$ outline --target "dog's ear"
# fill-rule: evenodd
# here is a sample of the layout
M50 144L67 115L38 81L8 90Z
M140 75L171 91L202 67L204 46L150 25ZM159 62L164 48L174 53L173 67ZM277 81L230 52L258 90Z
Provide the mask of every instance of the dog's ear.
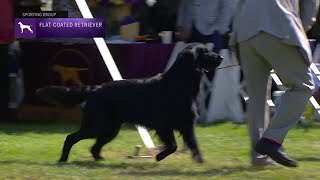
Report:
M203 67L203 63L205 63L204 61L205 57L208 53L208 51L206 47L202 45L200 45L196 46L193 50L194 58L194 63L197 68L201 67L202 65Z
M203 57L205 54L206 53L208 53L207 47L206 49L204 46L196 46L194 51L194 55L196 60Z

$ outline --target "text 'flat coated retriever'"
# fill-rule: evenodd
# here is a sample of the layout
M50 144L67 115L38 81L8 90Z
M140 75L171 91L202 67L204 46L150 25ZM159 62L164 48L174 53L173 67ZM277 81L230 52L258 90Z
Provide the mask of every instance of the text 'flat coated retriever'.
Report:
M193 157L197 162L202 163L203 159L199 149L195 134L195 127L197 115L196 102L196 97L198 93L200 80L204 71L213 71L222 62L222 57L216 53L210 52L202 45L191 45L182 51L178 56L175 62L170 69L166 72L147 79L135 79L116 81L105 83L100 86L76 87L49 86L37 90L37 94L40 98L45 99L50 102L57 101L69 103L78 103L85 100L83 112L83 118L80 129L78 131L67 136L64 144L60 161L63 162L67 161L70 151L73 145L81 140L91 138L96 138L96 142L90 150L95 160L103 159L100 155L101 148L107 143L116 137L123 123L129 123L141 125L155 130L160 139L165 145L165 149L156 156L156 160L160 161L176 151L177 145L174 135L174 130L179 131L182 135L184 141L191 151Z

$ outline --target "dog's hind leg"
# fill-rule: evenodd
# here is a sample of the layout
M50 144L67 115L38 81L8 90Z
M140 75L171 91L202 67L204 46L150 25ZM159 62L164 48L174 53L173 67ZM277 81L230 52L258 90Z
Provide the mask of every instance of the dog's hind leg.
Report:
M156 132L158 135L160 139L164 144L165 142L165 149L156 156L156 160L159 161L163 160L165 158L169 155L173 153L177 150L177 144L175 139L173 130L168 130L162 131L164 130L160 130Z
M95 160L100 160L105 159L100 155L101 149L105 144L109 142L116 137L120 129L121 125L120 124L116 127L114 127L107 132L106 132L102 135L97 137L96 143L92 146L91 151L92 154Z
M193 125L189 125L191 126L184 129L185 130L180 131L183 137L184 143L188 146L192 153L193 159L197 161L199 163L203 163L203 159L198 146L197 140L195 134L194 127Z
M59 162L66 162L68 158L70 151L73 145L80 141L80 140L87 139L90 137L85 133L82 131L80 130L76 132L71 134L66 137L62 151L62 154L59 160Z

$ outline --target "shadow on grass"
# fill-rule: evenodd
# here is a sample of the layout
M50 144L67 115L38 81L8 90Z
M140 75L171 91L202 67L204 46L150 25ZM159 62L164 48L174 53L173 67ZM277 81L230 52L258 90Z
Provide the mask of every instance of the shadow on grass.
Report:
M299 157L301 158L296 158L297 161L301 161L314 162L320 162L320 157Z
M18 165L16 164L29 166L31 165L46 166L65 167L69 167L76 166L88 169L97 169L101 168L118 169L129 169L133 168L139 170L146 170L150 168L154 168L158 166L159 166L159 164L155 162L151 163L138 163L140 162L132 163L121 162L119 163L114 163L106 164L106 162L90 160L86 161L87 160L81 161L73 161L69 162L61 163L57 161L47 162L36 162L32 161L12 160L0 160L0 164L3 165Z
M153 169L145 171L131 171L123 172L120 174L123 174L135 176L154 176L152 177L159 176L188 176L192 177L201 176L207 175L205 176L225 175L241 172L255 172L265 170L265 167L242 166L241 166L224 166L226 167L216 168L210 168L203 170L191 170L189 169L185 171L181 171L178 169L169 169L155 170Z
M95 168L100 168L119 169L131 169L133 168L139 170L146 170L154 168L160 165L158 164L160 163L152 162L140 162L130 163L124 162L105 164L98 161L73 161L69 163L58 164L64 166L73 165L90 169Z
M213 176L218 175L226 175L241 172L256 172L265 170L270 167L264 167L242 166L239 165L235 166L224 166L220 168L207 168L203 170L189 170L191 169L180 171L177 166L177 170L175 167L166 167L160 166L160 164L156 162L141 162L129 163L125 162L105 164L98 161L75 161L66 163L62 163L52 162L53 163L45 162L38 162L15 160L9 161L0 161L0 164L5 165L28 165L26 166L34 165L43 166L60 167L64 169L69 167L71 168L75 166L88 169L105 169L105 168L113 170L121 170L121 175L142 176L146 176L146 177L150 176L154 177L161 176L189 176L191 177L207 175Z

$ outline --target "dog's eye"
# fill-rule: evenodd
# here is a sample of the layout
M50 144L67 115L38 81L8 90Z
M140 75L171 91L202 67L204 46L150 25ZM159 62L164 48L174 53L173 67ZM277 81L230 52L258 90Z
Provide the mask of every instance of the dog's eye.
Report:
M195 52L198 54L202 54L206 53L206 48L198 47L197 47Z

